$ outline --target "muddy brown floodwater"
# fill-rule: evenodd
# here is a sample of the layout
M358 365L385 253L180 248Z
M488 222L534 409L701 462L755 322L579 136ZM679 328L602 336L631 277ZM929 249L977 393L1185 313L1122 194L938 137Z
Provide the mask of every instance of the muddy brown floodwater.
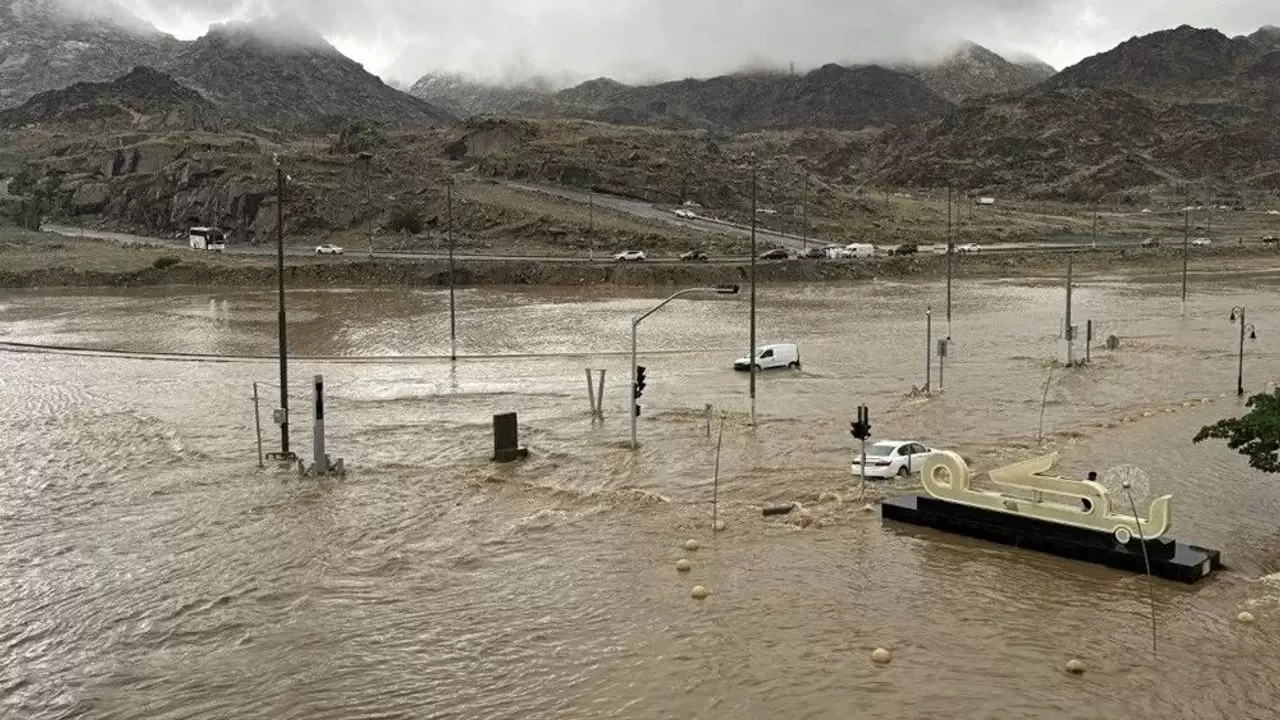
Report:
M769 287L761 290L760 342L799 342L805 368L761 377L758 429L747 428L746 379L729 368L746 351L746 304L730 299L679 301L642 324L639 344L648 373L638 455L627 450L628 319L658 297L540 290L459 292L461 361L448 363L447 291L375 290L290 293L291 352L300 357L291 366L295 447L308 449L310 376L323 372L329 392L329 449L350 467L345 479L313 481L256 465L250 383L275 381L275 362L213 356L271 356L275 347L273 294L174 290L15 292L0 296L3 340L126 352L0 351L0 716L19 718L185 719L528 718L1276 718L1280 679L1280 479L1259 474L1221 443L1191 445L1197 427L1240 410L1234 394L1238 331L1226 320L1233 305L1247 305L1260 339L1247 347L1246 386L1261 391L1279 370L1280 302L1273 275L1198 282L1183 318L1174 283L1095 278L1077 289L1076 317L1125 340L1120 351L1095 350L1091 369L1049 373L1064 292L1056 279L959 284L944 393L926 401L909 395L924 380L924 309L934 304L935 338L946 332L940 284ZM1045 442L1074 474L1132 463L1147 472L1151 492L1175 495L1175 536L1223 550L1230 569L1196 588L1155 582L1158 652L1152 652L1147 579L945 535L886 526L858 500L848 423L861 402L870 406L876 437L905 436L962 452L980 468L1035 455L1046 382ZM491 414L518 410L530 461L512 467L489 464ZM726 412L720 486L726 533L710 533L715 443L706 436L705 403ZM584 385L584 368L608 369L605 422L592 423ZM761 503L799 500L816 523L805 529L759 515ZM910 481L871 485L872 499L911 490ZM879 668L868 659L877 646L894 650L894 664ZM1081 678L1062 671L1072 657L1090 665ZM689 599L694 584L711 591L705 602ZM694 570L680 575L674 563L687 555ZM263 385L265 423L275 390ZM1242 609L1258 617L1252 626L1235 622Z

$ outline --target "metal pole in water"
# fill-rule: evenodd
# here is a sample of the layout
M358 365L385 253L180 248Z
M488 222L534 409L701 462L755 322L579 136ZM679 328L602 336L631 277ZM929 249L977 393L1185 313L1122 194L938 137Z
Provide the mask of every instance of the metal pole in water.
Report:
M633 318L631 330L631 369L630 410L630 425L631 447L633 451L637 448L637 407L636 388L637 366L637 334L638 320Z
M1243 363L1246 328L1245 308L1242 307L1240 313L1240 329L1239 350L1238 373L1238 380L1237 391L1238 397L1243 397L1245 393L1243 385Z
M931 394L931 364L932 327L931 306L926 312L926 380L924 390L926 394Z
M1152 634L1153 655L1157 654L1157 623L1153 592L1150 563L1143 529L1137 513L1136 504L1134 500L1129 482L1123 482L1122 486L1130 501L1134 519L1143 551L1144 563L1146 567L1148 596L1151 622Z
M1069 254L1068 261L1066 295L1065 321L1064 336L1066 343L1066 364L1069 368L1074 362L1074 340L1072 310L1073 288L1073 259Z
M286 460L290 455L288 378L287 359L287 333L285 297L283 215L285 175L277 160L277 260L278 282L278 329L280 392L280 406L283 412L281 427L281 453Z
M947 321L947 336L951 337L952 309L953 260L954 251L953 228L952 224L953 190L952 186L949 182L948 186L947 233L947 287L946 291L947 301L946 317Z
M455 311L455 242L453 230L452 205L452 192L453 182L451 177L447 184L447 217L449 253L448 257L449 271L450 324L451 350L451 362L457 362L456 316Z
M328 474L329 466L325 450L325 424L324 401L324 381L322 375L314 375L314 399L313 404L314 408L313 427L313 457L314 461L313 472L318 475Z
M715 467L713 479L713 536L718 532L718 483L721 452L723 441L723 437L725 418L722 413L721 419L715 459Z
M1182 312L1185 316L1188 291L1189 251L1190 243L1190 195L1188 189L1187 196L1187 204L1184 208L1184 233L1182 287Z
M605 384L606 369L601 369L600 371L595 414L602 422L604 418L603 407L603 400Z
M750 283L751 287L750 296L750 349L748 354L749 366L750 423L753 428L757 425L756 404L757 393L756 388L756 377L757 371L756 352L756 317L757 292L756 283L757 245L757 165L753 156L752 161L752 190Z
M258 383L254 381L253 386L253 399L255 415L255 426L257 442L258 461L258 465L260 469L265 467L263 456L262 433L261 429L259 400Z
M590 408L593 419L596 415L597 411L596 399L594 389L594 380L592 370L588 368L586 371L587 387L588 391Z
M711 437L711 429L713 413L713 405L709 403L705 405L706 425L706 435L708 439Z

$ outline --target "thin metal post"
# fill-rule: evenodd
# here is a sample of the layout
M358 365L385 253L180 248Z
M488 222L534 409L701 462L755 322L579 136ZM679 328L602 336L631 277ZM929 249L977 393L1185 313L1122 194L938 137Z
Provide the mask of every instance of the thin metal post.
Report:
M713 478L713 536L718 533L718 485L721 451L723 442L723 438L725 419L722 414L719 430L715 461L715 466Z
M756 278L757 252L757 192L758 188L756 159L752 157L752 189L750 285L750 350L748 356L749 364L750 423L753 428L757 425L756 402L757 395L756 380L757 369L756 356L757 352L756 345L757 341L756 330L757 297Z
M1245 308L1242 307L1240 313L1239 361L1238 364L1238 376L1237 391L1238 397L1243 397L1245 393L1243 385L1243 364L1244 350L1246 331L1246 323Z
M1182 311L1185 316L1188 293L1188 278L1189 258L1190 236L1190 195L1188 190L1184 210L1184 235L1182 285Z
M451 348L451 362L457 362L456 314L455 309L455 241L453 229L452 204L452 192L453 182L451 177L447 184L447 220L449 253L448 257L449 269L450 326Z
M631 372L630 405L630 424L631 446L632 450L637 449L637 409L636 386L637 364L637 328L639 323L639 319L633 319L631 326Z
M952 311L953 260L954 252L953 225L952 219L953 197L953 188L949 182L948 186L947 235L947 284L946 289L947 307L946 311L947 329L947 336L951 337Z
M808 214L807 208L808 202L808 176L802 165L802 229L802 242L804 251L807 253L808 249L808 237L809 233Z
M589 367L586 371L587 386L589 397L589 402L592 416L595 417L597 413L597 407L594 386L594 380L592 371Z
M1074 362L1074 342L1072 308L1073 294L1073 257L1069 255L1068 260L1064 335L1066 343L1066 364L1069 368Z
M589 207L589 260L594 262L594 246L595 242L594 229L594 196L593 191L588 189Z
M1086 322L1086 364L1091 364L1091 345L1093 338L1093 322L1091 319Z
M932 331L932 316L931 307L926 312L926 382L924 386L924 390L926 394L930 394L931 392Z
M285 296L283 209L285 199L285 175L282 167L277 163L277 263L278 285L278 336L279 352L280 404L283 414L281 425L281 453L286 460L290 454L288 380L287 355L287 330Z
M258 383L254 381L253 386L253 399L255 415L255 426L257 442L258 464L260 469L265 467L263 456L263 450L259 400Z
M865 497L866 481L866 477L865 473L867 466L866 439L861 439L860 492L860 499Z
M709 403L705 405L706 425L706 435L708 439L711 437L711 429L713 414L713 405Z
M606 369L600 370L598 391L596 396L597 400L596 415L600 420L604 420L603 403Z

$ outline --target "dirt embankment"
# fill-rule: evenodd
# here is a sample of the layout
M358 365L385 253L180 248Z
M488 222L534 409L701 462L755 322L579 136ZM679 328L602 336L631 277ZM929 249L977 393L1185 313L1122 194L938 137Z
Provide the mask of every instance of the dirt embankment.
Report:
M690 286L747 283L750 266L734 264L656 264L640 265L545 263L526 261L472 261L456 263L456 283L467 286L507 286L530 285L569 286L615 285L620 286ZM221 287L272 287L276 281L274 265L265 258L227 263L183 260L167 267L156 267L149 253L139 258L147 263L132 268L94 267L73 262L19 270L0 270L0 288L62 287L116 287L177 285ZM424 287L448 285L448 264L442 260L352 259L292 261L286 268L288 285L294 287L377 286ZM757 264L757 280L763 283L863 281L877 279L936 279L946 275L946 257L923 255L915 257L835 262L795 261ZM1074 254L1074 269L1079 276L1120 273L1151 275L1181 272L1182 254L1171 249L1160 251L1099 251ZM957 257L953 267L955 277L1036 277L1064 275L1067 258L1061 254L1009 254ZM1222 248L1196 253L1192 260L1193 272L1253 272L1280 267L1280 254L1256 248Z

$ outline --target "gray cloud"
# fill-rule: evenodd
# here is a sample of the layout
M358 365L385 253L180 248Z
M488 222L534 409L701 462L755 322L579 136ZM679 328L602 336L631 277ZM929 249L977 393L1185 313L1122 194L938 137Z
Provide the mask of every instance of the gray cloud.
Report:
M284 13L301 16L343 50L385 77L408 82L430 70L454 70L494 79L514 79L540 73L568 81L603 75L630 81L712 75L752 65L812 67L825 63L924 58L941 54L961 39L969 39L1005 53L1032 53L1059 67L1108 48L1134 35L1184 24L1216 27L1230 34L1249 32L1264 24L1280 22L1280 5L1270 0L948 0L485 0L118 0L165 30L192 35L218 20Z

